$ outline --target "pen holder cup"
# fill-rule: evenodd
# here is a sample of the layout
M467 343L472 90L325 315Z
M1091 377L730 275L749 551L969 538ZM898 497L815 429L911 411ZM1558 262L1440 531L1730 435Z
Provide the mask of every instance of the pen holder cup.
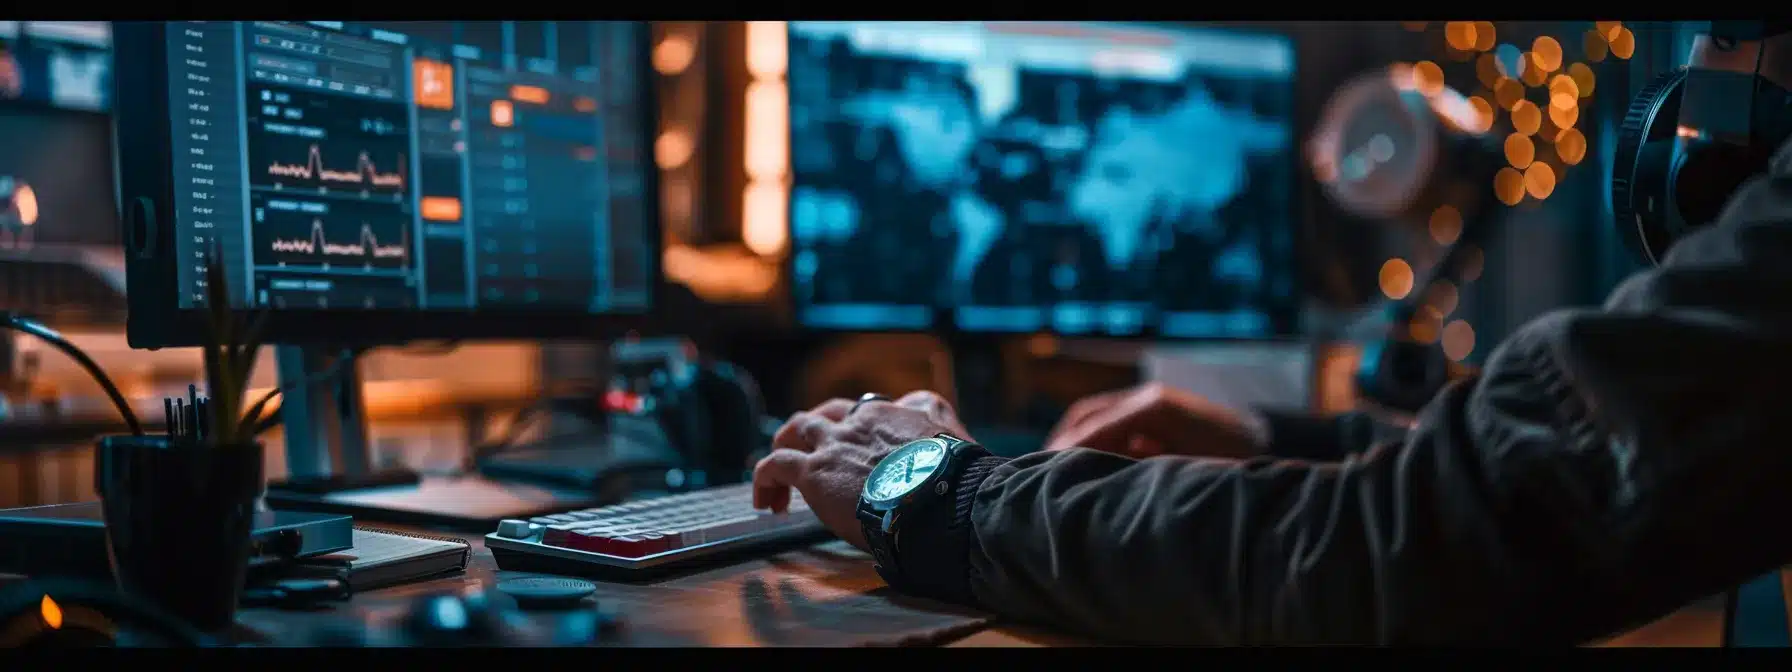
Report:
M112 571L121 591L153 603L203 630L215 631L231 627L242 591L250 550L251 529L264 485L263 451L260 444L216 445L178 440L163 436L114 436L101 439L97 446L95 486L101 499Z

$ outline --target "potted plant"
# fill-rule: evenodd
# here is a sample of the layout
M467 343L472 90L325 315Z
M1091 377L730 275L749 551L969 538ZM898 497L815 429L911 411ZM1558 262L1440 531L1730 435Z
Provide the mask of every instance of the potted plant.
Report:
M153 602L202 629L217 630L232 625L250 551L250 533L264 486L263 449L256 437L275 391L245 406L245 394L255 363L265 311L249 317L232 309L230 290L216 247L205 267L208 330L203 355L206 391L203 398L192 385L186 399L166 401L167 432L106 437L98 446L95 485L101 499L113 572L121 590Z

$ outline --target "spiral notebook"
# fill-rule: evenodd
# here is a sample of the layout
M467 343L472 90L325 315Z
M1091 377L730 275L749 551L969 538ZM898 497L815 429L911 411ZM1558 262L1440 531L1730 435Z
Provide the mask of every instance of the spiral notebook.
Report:
M464 570L470 557L470 545L462 539L403 531L357 526L353 530L353 548L339 553L308 559L303 562L307 569L330 571L346 581L354 592L361 592Z

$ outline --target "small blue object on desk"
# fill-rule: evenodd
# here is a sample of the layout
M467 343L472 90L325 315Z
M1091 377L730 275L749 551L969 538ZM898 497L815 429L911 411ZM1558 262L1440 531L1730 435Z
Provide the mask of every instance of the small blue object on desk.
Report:
M515 599L519 607L526 609L559 609L577 606L587 597L596 592L596 585L590 582L576 579L553 577L530 577L499 582L496 586L497 590Z

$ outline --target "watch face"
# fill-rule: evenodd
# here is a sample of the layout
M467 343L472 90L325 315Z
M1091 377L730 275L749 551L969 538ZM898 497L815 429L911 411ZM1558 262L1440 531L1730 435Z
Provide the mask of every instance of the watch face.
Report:
M909 443L886 456L872 471L867 480L864 496L868 500L875 502L885 502L905 497L926 483L930 476L943 464L948 448L946 442L938 439L922 439Z

